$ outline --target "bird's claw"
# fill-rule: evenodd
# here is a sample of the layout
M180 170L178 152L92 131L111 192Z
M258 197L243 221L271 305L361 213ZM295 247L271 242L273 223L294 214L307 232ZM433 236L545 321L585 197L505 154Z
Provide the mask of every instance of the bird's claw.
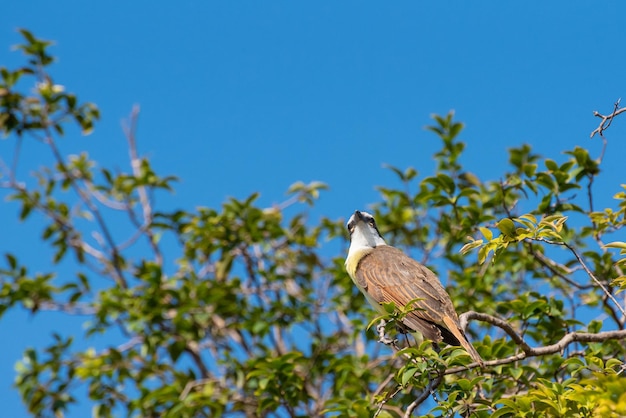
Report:
M379 340L378 341L386 345L396 345L397 341L397 339L393 339L386 336L386 327L387 323L385 320L381 320L379 324L378 324L376 328L379 336Z

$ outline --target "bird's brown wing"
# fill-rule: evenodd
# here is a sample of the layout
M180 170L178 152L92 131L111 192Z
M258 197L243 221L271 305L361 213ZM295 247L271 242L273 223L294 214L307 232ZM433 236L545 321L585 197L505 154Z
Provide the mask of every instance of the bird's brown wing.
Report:
M449 296L434 273L396 248L389 246L378 246L360 261L356 273L356 279L359 285L378 303L387 302L393 302L399 307L404 307L414 299L422 299L415 303L418 309L411 312L404 319L404 325L416 331L420 331L426 338L436 342L442 340L449 344L464 346L476 362L482 360L468 341L460 326L458 317Z

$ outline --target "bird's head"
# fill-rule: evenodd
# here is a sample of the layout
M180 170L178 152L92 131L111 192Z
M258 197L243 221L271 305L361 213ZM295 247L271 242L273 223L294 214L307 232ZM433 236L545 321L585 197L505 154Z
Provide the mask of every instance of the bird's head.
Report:
M350 234L350 248L351 250L359 248L374 248L377 246L386 244L377 228L375 220L371 214L356 210L347 223L347 227Z

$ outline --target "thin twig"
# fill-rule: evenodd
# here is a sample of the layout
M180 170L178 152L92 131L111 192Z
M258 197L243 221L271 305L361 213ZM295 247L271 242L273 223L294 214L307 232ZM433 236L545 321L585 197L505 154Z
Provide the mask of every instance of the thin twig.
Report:
M209 378L210 373L207 367L202 359L201 354L200 356L198 345L194 342L188 342L184 350L186 352L189 354L198 368L203 379Z
M379 403L378 407L373 416L378 418L378 416L384 407L390 399L392 399L403 389L401 385L398 385L395 391ZM388 383L389 379L386 379L385 382ZM389 376L393 377L393 374Z
M199 386L203 386L213 381L215 379L203 378L205 379L200 379L188 382L179 396L179 400L183 400L188 396L192 389Z
M85 180L86 184L90 187L92 195L98 202L107 207L115 210L124 211L128 210L129 205L125 202L120 202L112 200L108 198L103 194L97 190L96 190L92 182Z
M13 159L12 163L11 168L9 171L10 175L9 178L11 183L15 183L15 177L17 172L17 168L19 159L19 155L21 150L21 146L23 141L23 137L18 135L15 150L13 155Z
M607 297L613 301L613 302L626 319L626 312L624 309L615 298L614 296L604 285L593 273L586 264L583 259L580 255L577 250L565 242L556 241L552 241L544 238L535 238L536 241L540 241L548 243L548 244L564 246L570 250L589 277L599 286Z
M376 389L372 394L372 398L374 398L379 395L382 391L393 379L395 375L395 373L390 373L384 381L380 383Z
M567 276L570 275L577 269L573 269L558 263L555 261L547 257L543 253L536 251L531 242L528 242L528 248L531 254L543 265L550 270L553 274L557 276L566 282L570 285L575 287L580 290L585 290L595 287L591 284L581 285ZM565 273L561 272L564 271Z
M622 314L625 319L626 317L626 312L619 302L618 302L614 296L604 285L593 273L586 264L582 258L574 248L565 242L561 243L569 249L578 261L585 271L590 278L601 288L608 298L610 298Z
M152 205L148 196L147 190L145 186L141 185L137 187L139 199L143 214L143 225L140 229L144 232L155 255L155 261L160 267L163 263L163 258L155 236L153 232L149 226L152 224L153 216ZM132 110L131 115L127 123L123 123L123 128L128 142L129 154L133 175L138 179L141 175L141 160L138 155L137 148L136 137L137 123L140 109L138 105L135 105Z
M601 118L602 120L598 127L590 133L590 138L598 134L603 138L603 133L611 124L614 117L626 111L626 108L619 108L619 106L621 99L618 99L614 105L614 111L609 115L603 115L596 111L593 112L594 116Z
M114 240L108 226L98 208L93 202L88 194L78 185L76 177L72 175L54 141L49 126L47 132L46 143L50 148L56 161L60 168L60 170L68 179L72 188L89 209L95 218L98 225L111 252L111 263L116 281L123 288L127 288L127 283L120 264L121 256L117 248Z
M414 401L409 405L405 411L403 418L409 418L412 414L415 409L422 403L432 394L434 394L434 390L440 385L443 379L443 375L440 375L430 381L429 385L425 388L422 391Z
M73 303L63 303L55 302L45 301L40 304L40 309L48 311L58 311L66 313L72 315L93 315L97 312L93 307L88 304L75 302Z

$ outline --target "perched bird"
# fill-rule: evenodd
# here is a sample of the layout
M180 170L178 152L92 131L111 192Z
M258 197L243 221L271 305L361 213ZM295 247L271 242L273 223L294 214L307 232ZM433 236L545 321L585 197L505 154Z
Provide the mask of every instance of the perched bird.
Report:
M386 244L378 230L374 218L368 212L354 211L347 224L351 242L345 264L347 272L356 285L374 307L383 312L381 303L394 302L397 307L402 308L414 300L420 298L415 304L418 308L408 313L401 322L412 331L419 331L425 338L435 342L443 341L451 345L461 345L476 362L482 363L481 357L468 340L460 325L458 316L447 293L437 277L432 271L408 256L402 251Z

